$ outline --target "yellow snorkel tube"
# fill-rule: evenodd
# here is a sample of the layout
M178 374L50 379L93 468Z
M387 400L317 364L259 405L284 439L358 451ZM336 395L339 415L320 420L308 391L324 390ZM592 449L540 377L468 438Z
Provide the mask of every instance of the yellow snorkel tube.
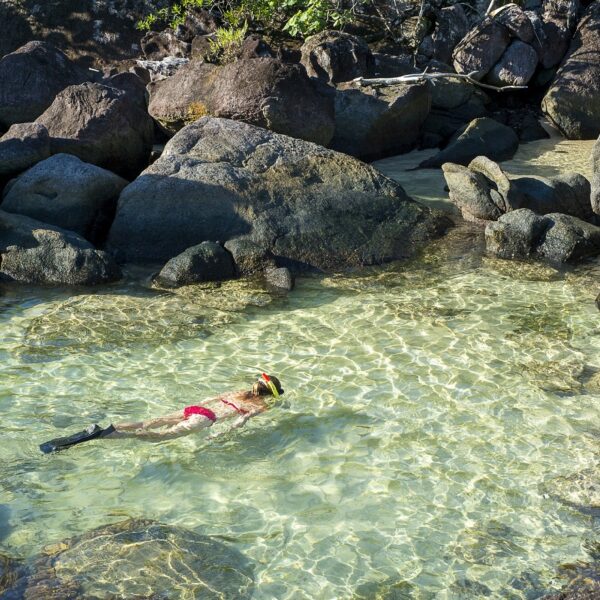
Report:
M279 399L280 395L278 391L277 388L266 373L262 373L262 380L264 381L274 397Z

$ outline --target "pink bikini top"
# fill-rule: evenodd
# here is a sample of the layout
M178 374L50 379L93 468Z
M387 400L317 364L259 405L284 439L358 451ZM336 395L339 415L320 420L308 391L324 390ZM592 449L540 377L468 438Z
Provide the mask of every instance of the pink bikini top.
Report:
M217 420L215 413L211 410L202 406L192 405L184 408L183 414L185 420L189 419L193 414L198 414L207 418L213 422ZM222 403L223 403L234 408L237 413L242 414L248 414L249 411L241 408L231 402L224 399L220 399Z

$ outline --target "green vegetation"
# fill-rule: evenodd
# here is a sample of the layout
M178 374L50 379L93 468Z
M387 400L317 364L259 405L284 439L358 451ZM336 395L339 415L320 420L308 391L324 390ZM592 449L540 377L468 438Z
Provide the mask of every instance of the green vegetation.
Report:
M247 30L249 26L266 28L283 31L293 37L304 37L321 31L329 27L340 28L351 20L354 8L359 5L366 4L368 0L359 0L348 5L341 0L193 0L175 0L168 6L150 14L136 24L140 30L149 30L166 25L174 27L184 22L188 11L195 9L207 9L220 14L228 25L221 33L222 41L229 39L231 43L241 34L241 30Z

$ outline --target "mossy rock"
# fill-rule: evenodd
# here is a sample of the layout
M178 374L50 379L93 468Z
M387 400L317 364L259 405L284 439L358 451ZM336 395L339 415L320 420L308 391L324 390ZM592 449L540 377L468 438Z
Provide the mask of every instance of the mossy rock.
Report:
M98 528L50 546L28 566L27 573L15 581L7 591L9 597L50 599L54 600L83 597L87 599L112 598L128 599L157 598L250 599L253 593L254 577L252 565L244 555L229 545L215 539L182 528L169 526L149 520L132 519Z

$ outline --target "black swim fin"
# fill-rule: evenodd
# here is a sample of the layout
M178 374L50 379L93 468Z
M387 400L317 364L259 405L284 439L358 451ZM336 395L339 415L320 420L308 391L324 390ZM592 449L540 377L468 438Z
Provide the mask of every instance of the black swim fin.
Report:
M99 438L105 437L116 430L115 429L112 424L105 429L94 423L84 430L67 437L58 438L42 443L39 447L42 452L46 454L59 451L80 443Z

